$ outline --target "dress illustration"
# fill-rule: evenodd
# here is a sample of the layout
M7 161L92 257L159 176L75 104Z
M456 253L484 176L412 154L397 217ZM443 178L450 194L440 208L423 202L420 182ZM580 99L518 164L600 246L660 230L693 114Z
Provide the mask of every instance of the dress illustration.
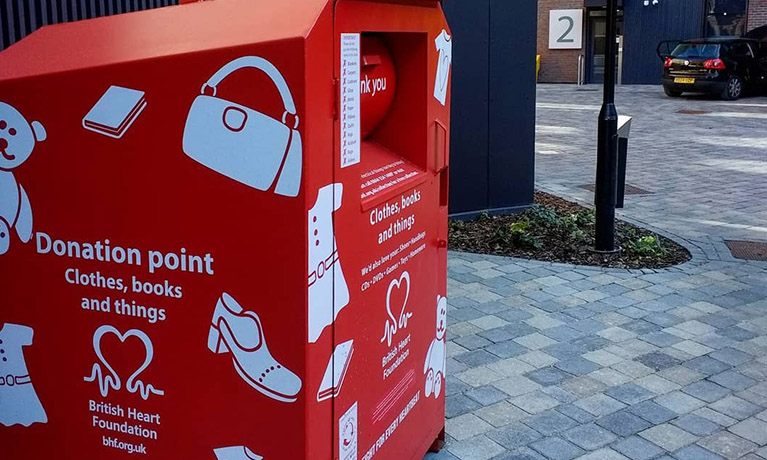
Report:
M34 388L26 366L22 347L33 345L33 329L25 326L6 323L0 331L0 424L5 426L22 425L27 427L35 423L47 423L48 419Z

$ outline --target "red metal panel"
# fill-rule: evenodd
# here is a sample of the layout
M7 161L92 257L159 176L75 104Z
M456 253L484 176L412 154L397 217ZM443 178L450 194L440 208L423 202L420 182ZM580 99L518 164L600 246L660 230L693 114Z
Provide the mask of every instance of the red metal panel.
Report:
M293 3L220 0L47 28L0 55L0 276L4 281L0 299L0 426L3 460L49 459L52 447L63 458L114 460L133 452L147 459L240 460L420 459L443 429L446 290L445 203L443 175L447 145L434 135L437 124L449 130L449 95L440 101L435 85L441 54L434 41L448 33L441 10L404 4L302 0ZM339 33L376 32L386 39L399 74L398 94L377 130L364 142L361 161L342 169L334 80L340 80ZM373 178L378 168L391 169L396 184L368 193L363 189L362 176Z
M336 127L334 182L344 184L343 205L335 214L339 252L345 253L345 276L351 295L351 307L342 311L334 325L335 343L354 339L356 361L348 371L343 390L335 400L335 458L420 460L444 428L444 368L446 296L446 249L443 243L447 221L447 209L440 201L441 169L446 161L434 133L436 123L450 129L449 96L441 102L438 98L438 69L450 69L440 65L439 38L451 36L438 2L363 2L342 0L336 3L336 74L341 81L349 74L345 42L351 34L371 34L383 40L391 52L397 75L396 95L389 112L374 133L361 141L359 164L348 160L349 119L342 112ZM362 98L362 127L368 111ZM450 73L443 73L444 81L447 86ZM342 91L340 105L348 104Z
M55 72L71 71L135 61L237 46L247 43L259 43L295 37L306 37L328 0L293 0L289 2L255 2L251 0L225 0L205 2L94 19L42 28L2 53L5 58L14 61L14 66L0 66L0 79L19 78ZM73 44L66 51L62 44ZM89 46L74 46L85 43Z

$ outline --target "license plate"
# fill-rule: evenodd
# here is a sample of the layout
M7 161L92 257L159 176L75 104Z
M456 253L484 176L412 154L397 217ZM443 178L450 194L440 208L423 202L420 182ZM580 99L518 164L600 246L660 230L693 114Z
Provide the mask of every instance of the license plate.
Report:
M689 84L694 84L695 82L695 78L684 78L678 77L674 79L674 83Z

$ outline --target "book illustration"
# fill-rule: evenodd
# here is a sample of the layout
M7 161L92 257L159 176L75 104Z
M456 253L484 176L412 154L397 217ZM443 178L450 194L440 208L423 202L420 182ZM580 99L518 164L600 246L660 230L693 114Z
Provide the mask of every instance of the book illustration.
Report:
M337 346L329 361L319 389L317 395L317 401L320 402L335 397L339 394L349 368L353 352L353 340L350 340Z
M82 120L82 124L85 129L116 139L122 138L127 131L147 106L144 92L136 90L112 85L103 95Z

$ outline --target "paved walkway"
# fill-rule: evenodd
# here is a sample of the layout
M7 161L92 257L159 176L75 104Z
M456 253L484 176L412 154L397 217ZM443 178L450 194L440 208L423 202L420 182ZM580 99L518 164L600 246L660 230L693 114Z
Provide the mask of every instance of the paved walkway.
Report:
M767 97L755 97L729 102L703 97L669 98L656 86L631 86L617 89L616 103L619 114L634 116L629 149L627 183L651 192L651 196L628 196L625 214L681 236L702 247L714 257L716 252L727 252L722 245L722 238L767 241ZM594 87L575 87L571 85L541 85L538 92L537 161L537 185L561 195L592 201L594 195L580 187L594 182L596 159L596 124L603 94ZM678 111L708 112L696 115L684 114Z
M733 104L699 99L666 100L659 88L632 88L619 90L620 111L638 116L633 135L629 183L656 193L627 200L626 218L650 224L690 247L695 259L686 265L664 270L609 270L458 253L450 253L447 404L448 446L439 454L429 454L426 459L497 460L567 460L575 458L613 460L655 460L767 459L767 263L737 261L721 246L724 238L767 240L767 131L767 99L748 99ZM538 184L567 198L589 201L592 195L578 186L591 182L594 169L594 122L600 94L567 86L542 86L539 92ZM683 109L714 111L717 115L684 115L675 113Z

